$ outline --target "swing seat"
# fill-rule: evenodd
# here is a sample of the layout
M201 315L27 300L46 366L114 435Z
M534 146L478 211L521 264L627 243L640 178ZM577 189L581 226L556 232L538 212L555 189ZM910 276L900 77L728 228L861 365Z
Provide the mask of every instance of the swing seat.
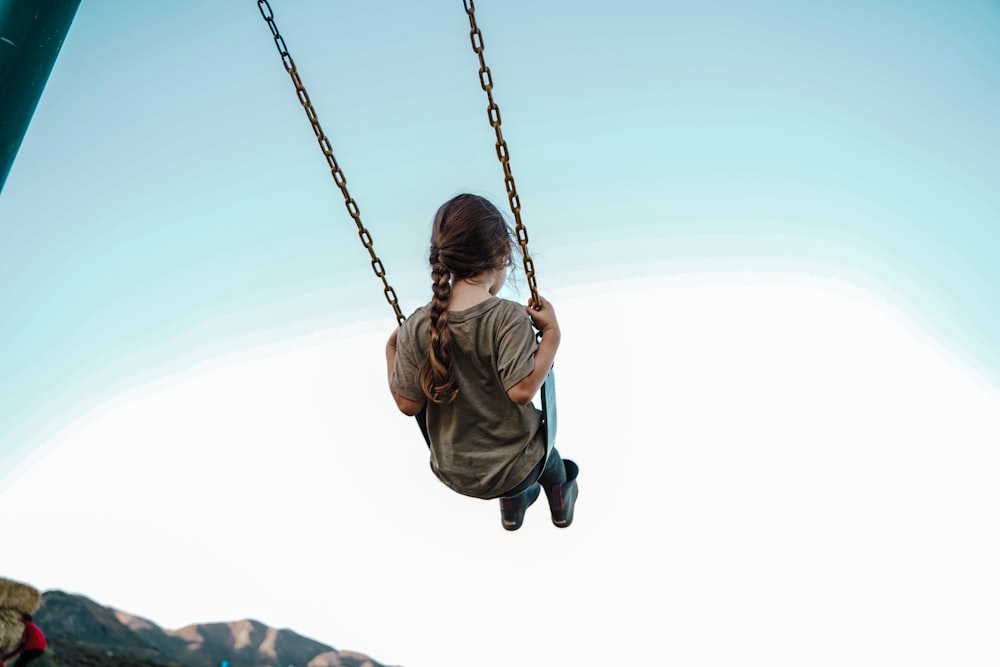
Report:
M541 389L542 417L542 427L544 428L546 437L546 460L547 460L554 446L557 424L556 393L554 370L550 369Z

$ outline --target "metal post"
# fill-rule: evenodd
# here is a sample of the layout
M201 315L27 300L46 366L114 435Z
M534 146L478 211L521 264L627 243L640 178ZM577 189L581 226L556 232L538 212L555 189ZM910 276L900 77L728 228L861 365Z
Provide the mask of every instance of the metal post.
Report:
M2 189L59 52L81 0L0 0L0 191Z

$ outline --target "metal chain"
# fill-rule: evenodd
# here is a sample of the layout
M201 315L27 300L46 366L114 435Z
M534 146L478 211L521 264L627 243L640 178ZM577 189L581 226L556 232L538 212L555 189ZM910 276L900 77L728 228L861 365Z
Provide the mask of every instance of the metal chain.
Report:
M480 83L488 98L487 112L490 125L494 128L496 136L496 152L503 169L505 184L510 207L515 219L515 231L517 240L522 250L523 265L535 310L541 309L541 301L538 294L533 261L528 252L528 233L521 220L520 203L509 162L509 152L507 144L502 135L500 110L492 95L493 83L490 69L485 65L483 35L476 22L474 0L463 0L470 24L470 37L473 50L478 57L480 65L479 73Z
M377 278L381 279L384 289L384 294L389 305L393 308L397 321L400 325L406 320L401 311L395 291L388 283L384 267L374 250L371 234L362 223L357 203L348 192L346 178L333 154L330 142L322 130L315 110L298 73L295 64L275 23L273 12L267 0L258 0L258 7L271 32L285 68L292 80L299 100L305 111L320 146L330 168L334 181L343 194L346 208L356 224L361 241L371 257L371 266Z

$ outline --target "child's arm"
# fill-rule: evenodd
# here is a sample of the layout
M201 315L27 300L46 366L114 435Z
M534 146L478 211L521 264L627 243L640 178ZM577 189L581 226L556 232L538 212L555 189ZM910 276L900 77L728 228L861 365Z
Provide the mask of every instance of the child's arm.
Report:
M508 390L507 394L511 400L519 405L526 405L530 403L544 382L554 362L555 357L561 338L561 334L553 307L548 301L543 298L539 297L542 304L541 310L534 310L529 304L527 311L536 328L540 330L542 336L534 355L534 367L530 374Z
M400 411L409 416L415 416L422 410L426 401L414 401L398 394L392 387L392 382L394 370L396 353L396 343L399 329L395 329L392 333L387 342L386 349L387 373L390 391Z

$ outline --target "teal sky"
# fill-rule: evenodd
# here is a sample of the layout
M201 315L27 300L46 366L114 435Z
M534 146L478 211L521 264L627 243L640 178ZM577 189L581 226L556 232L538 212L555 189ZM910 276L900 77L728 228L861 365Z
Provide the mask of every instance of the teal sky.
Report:
M880 294L994 383L1000 371L1000 129L1000 5L994 2L711 3L636 2L581 7L578 3L480 2L478 13L543 291L629 277L762 271L835 277ZM334 326L373 320L392 326L392 317L255 3L144 2L83 1L0 199L0 473L66 423L118 392L221 354ZM439 203L460 191L477 191L503 203L503 187L461 3L279 2L274 13L406 312L427 298L423 262L429 220Z

